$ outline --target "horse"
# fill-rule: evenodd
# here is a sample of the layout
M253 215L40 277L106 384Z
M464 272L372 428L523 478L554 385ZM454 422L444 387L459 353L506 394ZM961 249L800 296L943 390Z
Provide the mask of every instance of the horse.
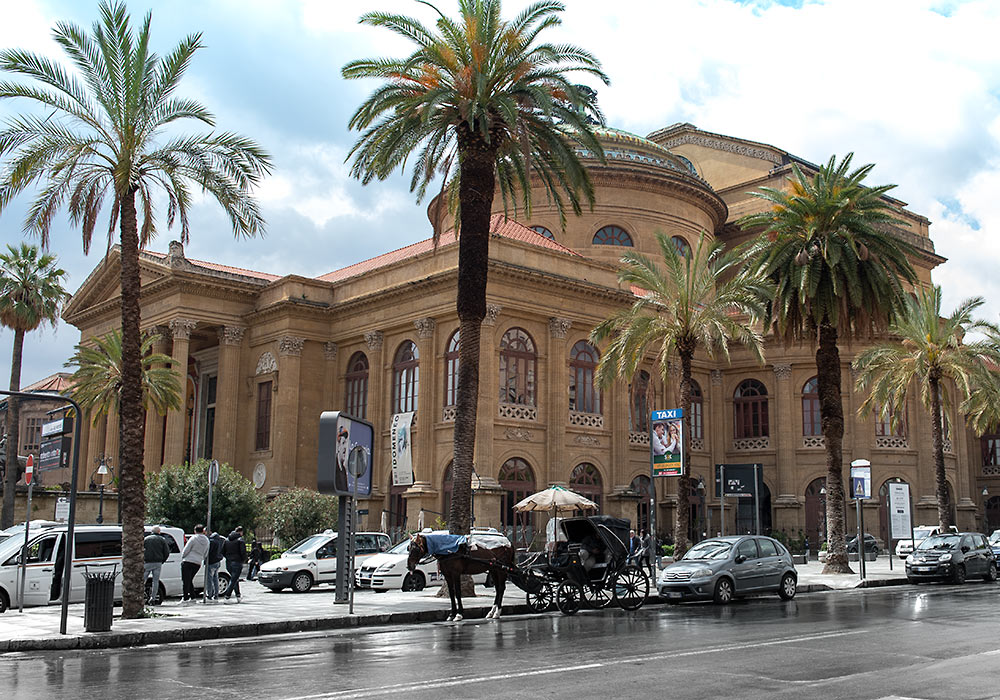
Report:
M451 614L446 621L461 621L464 615L461 588L461 576L489 572L495 588L495 597L493 606L486 616L487 619L500 619L502 604L508 573L514 566L514 550L510 545L493 548L486 548L479 546L459 551L453 554L436 554L440 570L447 584L451 605ZM421 559L429 555L425 535L417 534L412 537L408 552L407 569L412 573Z

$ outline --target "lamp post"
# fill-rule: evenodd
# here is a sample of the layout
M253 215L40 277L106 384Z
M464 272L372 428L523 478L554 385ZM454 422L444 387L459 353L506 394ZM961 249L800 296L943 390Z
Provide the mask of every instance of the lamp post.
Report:
M470 523L470 527L475 526L475 492L481 488L481 479L475 469L474 464L472 468L470 491L470 515L471 519Z
M822 508L822 514L819 532L819 538L820 542L817 543L818 548L826 538L825 534L826 532L826 490L824 485L820 490L820 500Z
M983 531L989 531L988 512L988 501L989 493L988 488L984 486L981 493L983 499Z
M104 455L101 455L100 462L96 474L101 477L99 485L99 512L96 520L97 524L102 524L104 520L103 515L103 505L105 485L105 477L110 474L109 464Z
M696 542L701 540L705 533L705 495L706 489L704 479L700 477L698 482L695 488L699 502L698 535Z

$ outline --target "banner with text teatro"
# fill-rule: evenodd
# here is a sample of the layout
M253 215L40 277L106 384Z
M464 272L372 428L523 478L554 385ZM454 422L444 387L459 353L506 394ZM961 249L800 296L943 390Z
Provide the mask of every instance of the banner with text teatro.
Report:
M656 410L652 412L650 423L650 445L652 476L681 476L683 472L683 409L671 409L669 410Z

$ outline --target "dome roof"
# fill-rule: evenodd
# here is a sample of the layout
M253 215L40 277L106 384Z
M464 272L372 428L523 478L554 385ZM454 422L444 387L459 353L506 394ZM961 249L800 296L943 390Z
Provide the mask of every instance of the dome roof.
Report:
M704 185L708 185L697 173L690 161L674 154L664 147L644 137L622 130L605 126L597 126L592 130L604 147L606 160L631 162L641 165L657 167L668 170L674 173L694 178ZM590 154L584 152L585 157Z

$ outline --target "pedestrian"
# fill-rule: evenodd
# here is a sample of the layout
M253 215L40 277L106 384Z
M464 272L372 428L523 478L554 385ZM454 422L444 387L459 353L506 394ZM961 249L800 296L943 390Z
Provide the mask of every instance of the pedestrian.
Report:
M207 556L210 545L209 539L204 533L204 526L199 524L194 527L194 535L188 539L183 550L181 567L183 595L182 604L186 605L195 602L194 578Z
M267 556L263 549L262 545L259 541L255 541L251 547L249 564L249 568L247 576L247 580L255 580L260 569L261 564L266 560Z
M639 551L641 547L641 541L634 529L629 531L629 550L628 548L629 560L632 563L636 563Z
M235 592L235 600L238 604L242 599L239 584L239 580L243 567L247 560L247 556L242 526L237 526L230 534L224 544L223 553L226 561L226 565L230 578L229 584L223 595L227 603L231 601L231 597Z
M652 539L650 534L646 529L642 529L641 546L640 567L649 569L651 577L655 575L653 563L655 561L654 556Z
M208 604L218 603L219 591L219 578L218 574L223 558L223 550L225 541L218 532L213 532L209 540L210 543L207 560L207 582L205 590L205 599Z
M153 526L151 533L144 538L144 586L147 579L152 575L152 580L146 602L151 605L158 605L162 602L159 595L159 582L163 563L168 560L170 553L169 545L161 534L160 526Z
M810 555L810 544L809 539L807 534L804 539L804 550L806 559L808 560Z

